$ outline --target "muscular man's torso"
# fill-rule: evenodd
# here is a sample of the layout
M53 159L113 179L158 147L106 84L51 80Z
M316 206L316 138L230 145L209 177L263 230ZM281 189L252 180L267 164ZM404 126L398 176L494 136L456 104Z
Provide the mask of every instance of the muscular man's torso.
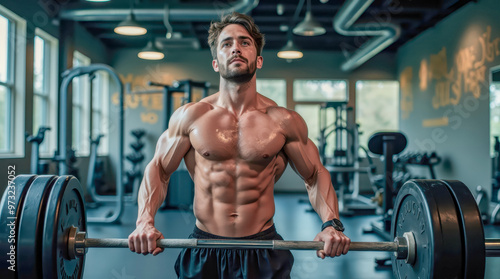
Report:
M282 151L286 141L285 131L282 126L283 115L287 110L276 106L268 99L258 94L258 107L237 116L226 109L215 105L217 94L193 105L189 109L197 109L196 117L189 126L188 131L191 148L184 158L195 185L194 212L199 228L213 234L230 237L240 237L257 233L268 228L273 224L272 219L275 211L273 190L275 181L280 177L286 166L286 158Z

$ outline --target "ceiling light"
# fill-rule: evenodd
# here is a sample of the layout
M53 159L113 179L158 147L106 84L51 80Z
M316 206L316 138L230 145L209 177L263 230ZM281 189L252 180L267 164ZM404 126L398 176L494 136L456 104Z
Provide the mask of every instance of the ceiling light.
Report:
M280 14L280 16L284 14L284 5L282 3L278 3L280 4L277 4L276 9L278 11L276 11L279 16Z
M115 33L123 35L134 36L143 35L147 33L147 29L139 25L135 19L135 17L131 10L131 12L124 21L120 22L118 25L114 30Z
M316 36L325 34L326 32L325 28L322 27L321 24L316 21L313 16L311 11L310 0L308 0L308 7L305 16L304 20L297 25L293 30L293 33L297 35L306 36Z
M294 41L290 39L287 43L277 54L278 57L284 59L298 59L303 57L303 53L297 48L293 42Z
M111 0L85 0L88 2L108 2Z
M158 49L154 43L154 40L150 40L147 44L145 48L138 53L138 57L142 59L149 60L159 60L163 59L165 55Z

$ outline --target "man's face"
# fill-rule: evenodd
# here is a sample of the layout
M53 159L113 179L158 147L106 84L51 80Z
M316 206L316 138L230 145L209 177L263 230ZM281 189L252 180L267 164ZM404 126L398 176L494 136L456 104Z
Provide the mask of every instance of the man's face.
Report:
M215 71L220 73L222 78L238 83L242 83L250 81L254 75L257 68L261 69L263 60L262 56L257 56L257 52L253 38L250 35L244 27L238 24L230 24L223 29L219 36L217 50L217 58L212 64Z

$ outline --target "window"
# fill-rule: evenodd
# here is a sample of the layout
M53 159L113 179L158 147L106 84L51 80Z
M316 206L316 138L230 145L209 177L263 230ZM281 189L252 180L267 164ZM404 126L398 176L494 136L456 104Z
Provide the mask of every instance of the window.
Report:
M73 96L72 107L72 146L78 156L88 156L90 148L90 125L89 121L90 117L89 105L90 101L90 84L88 75L84 75L76 77L72 81L72 92ZM90 58L89 58L75 50L73 58L73 67L90 65Z
M10 157L14 154L19 156L23 156L24 150L24 142L25 133L24 129L25 109L25 87L26 35L26 21L21 18L0 5L0 156L6 156Z
M295 104L295 111L303 117L308 127L308 136L319 149L320 125L320 109L322 104L326 102L347 102L348 98L347 87L346 81L340 80L295 80L293 84L293 96ZM333 155L334 143L335 134L330 134L326 140L325 154L330 157ZM325 126L330 128L334 121L334 113L332 109L326 109L326 124ZM345 121L346 116L344 113L342 116ZM328 133L329 129L325 132Z
M52 155L56 149L57 133L57 94L58 90L57 81L57 61L58 43L56 39L37 28L34 40L34 79L33 84L34 88L33 111L33 134L37 134L41 126L51 127L50 131L46 132L44 141L40 147L40 151L41 155Z
M9 42L13 40L12 36L13 22L4 16L0 14L0 152L7 152L11 150L11 138L9 137L11 130L11 109L13 85L13 77L9 74L11 71L13 62L11 58L14 50Z
M293 92L293 98L295 102L308 101L322 102L327 101L347 101L347 86L345 81L337 80L295 80L293 84L294 91Z
M500 82L493 81L490 86L490 136L491 134L490 141L490 152L494 157L495 153L494 149L495 143L495 136L498 137L500 136Z
M94 140L97 136L102 134L104 136L100 141L98 149L98 155L107 155L109 152L109 87L109 73L100 71L96 73L96 77L93 81L92 100L92 137Z
M378 131L394 131L399 129L399 82L395 81L356 81L356 121L360 126L359 128L362 133L359 137L359 142L361 146L367 147L369 137Z
M278 79L257 79L257 92L265 96L266 97L271 99L276 102L278 106L286 107L286 81Z

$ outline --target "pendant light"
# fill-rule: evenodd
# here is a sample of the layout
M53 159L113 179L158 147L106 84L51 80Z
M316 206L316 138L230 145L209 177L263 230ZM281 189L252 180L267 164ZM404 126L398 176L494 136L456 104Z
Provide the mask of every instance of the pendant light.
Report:
M293 33L297 35L306 36L317 36L325 34L326 32L325 28L322 27L321 24L316 21L312 15L311 6L310 0L308 0L307 5L307 9L304 20L297 25L293 30Z
M159 50L156 46L154 42L154 38L147 43L147 44L145 48L141 50L142 51L138 53L138 57L145 60L160 60L164 58L164 53Z
M299 59L303 57L303 54L298 47L294 44L292 39L290 38L287 43L276 55L280 58L289 60L294 59Z
M143 35L147 33L147 29L143 27L137 22L133 13L133 5L132 0L131 0L131 4L130 13L124 21L120 22L116 28L114 30L115 33L123 35L132 36L136 36Z

